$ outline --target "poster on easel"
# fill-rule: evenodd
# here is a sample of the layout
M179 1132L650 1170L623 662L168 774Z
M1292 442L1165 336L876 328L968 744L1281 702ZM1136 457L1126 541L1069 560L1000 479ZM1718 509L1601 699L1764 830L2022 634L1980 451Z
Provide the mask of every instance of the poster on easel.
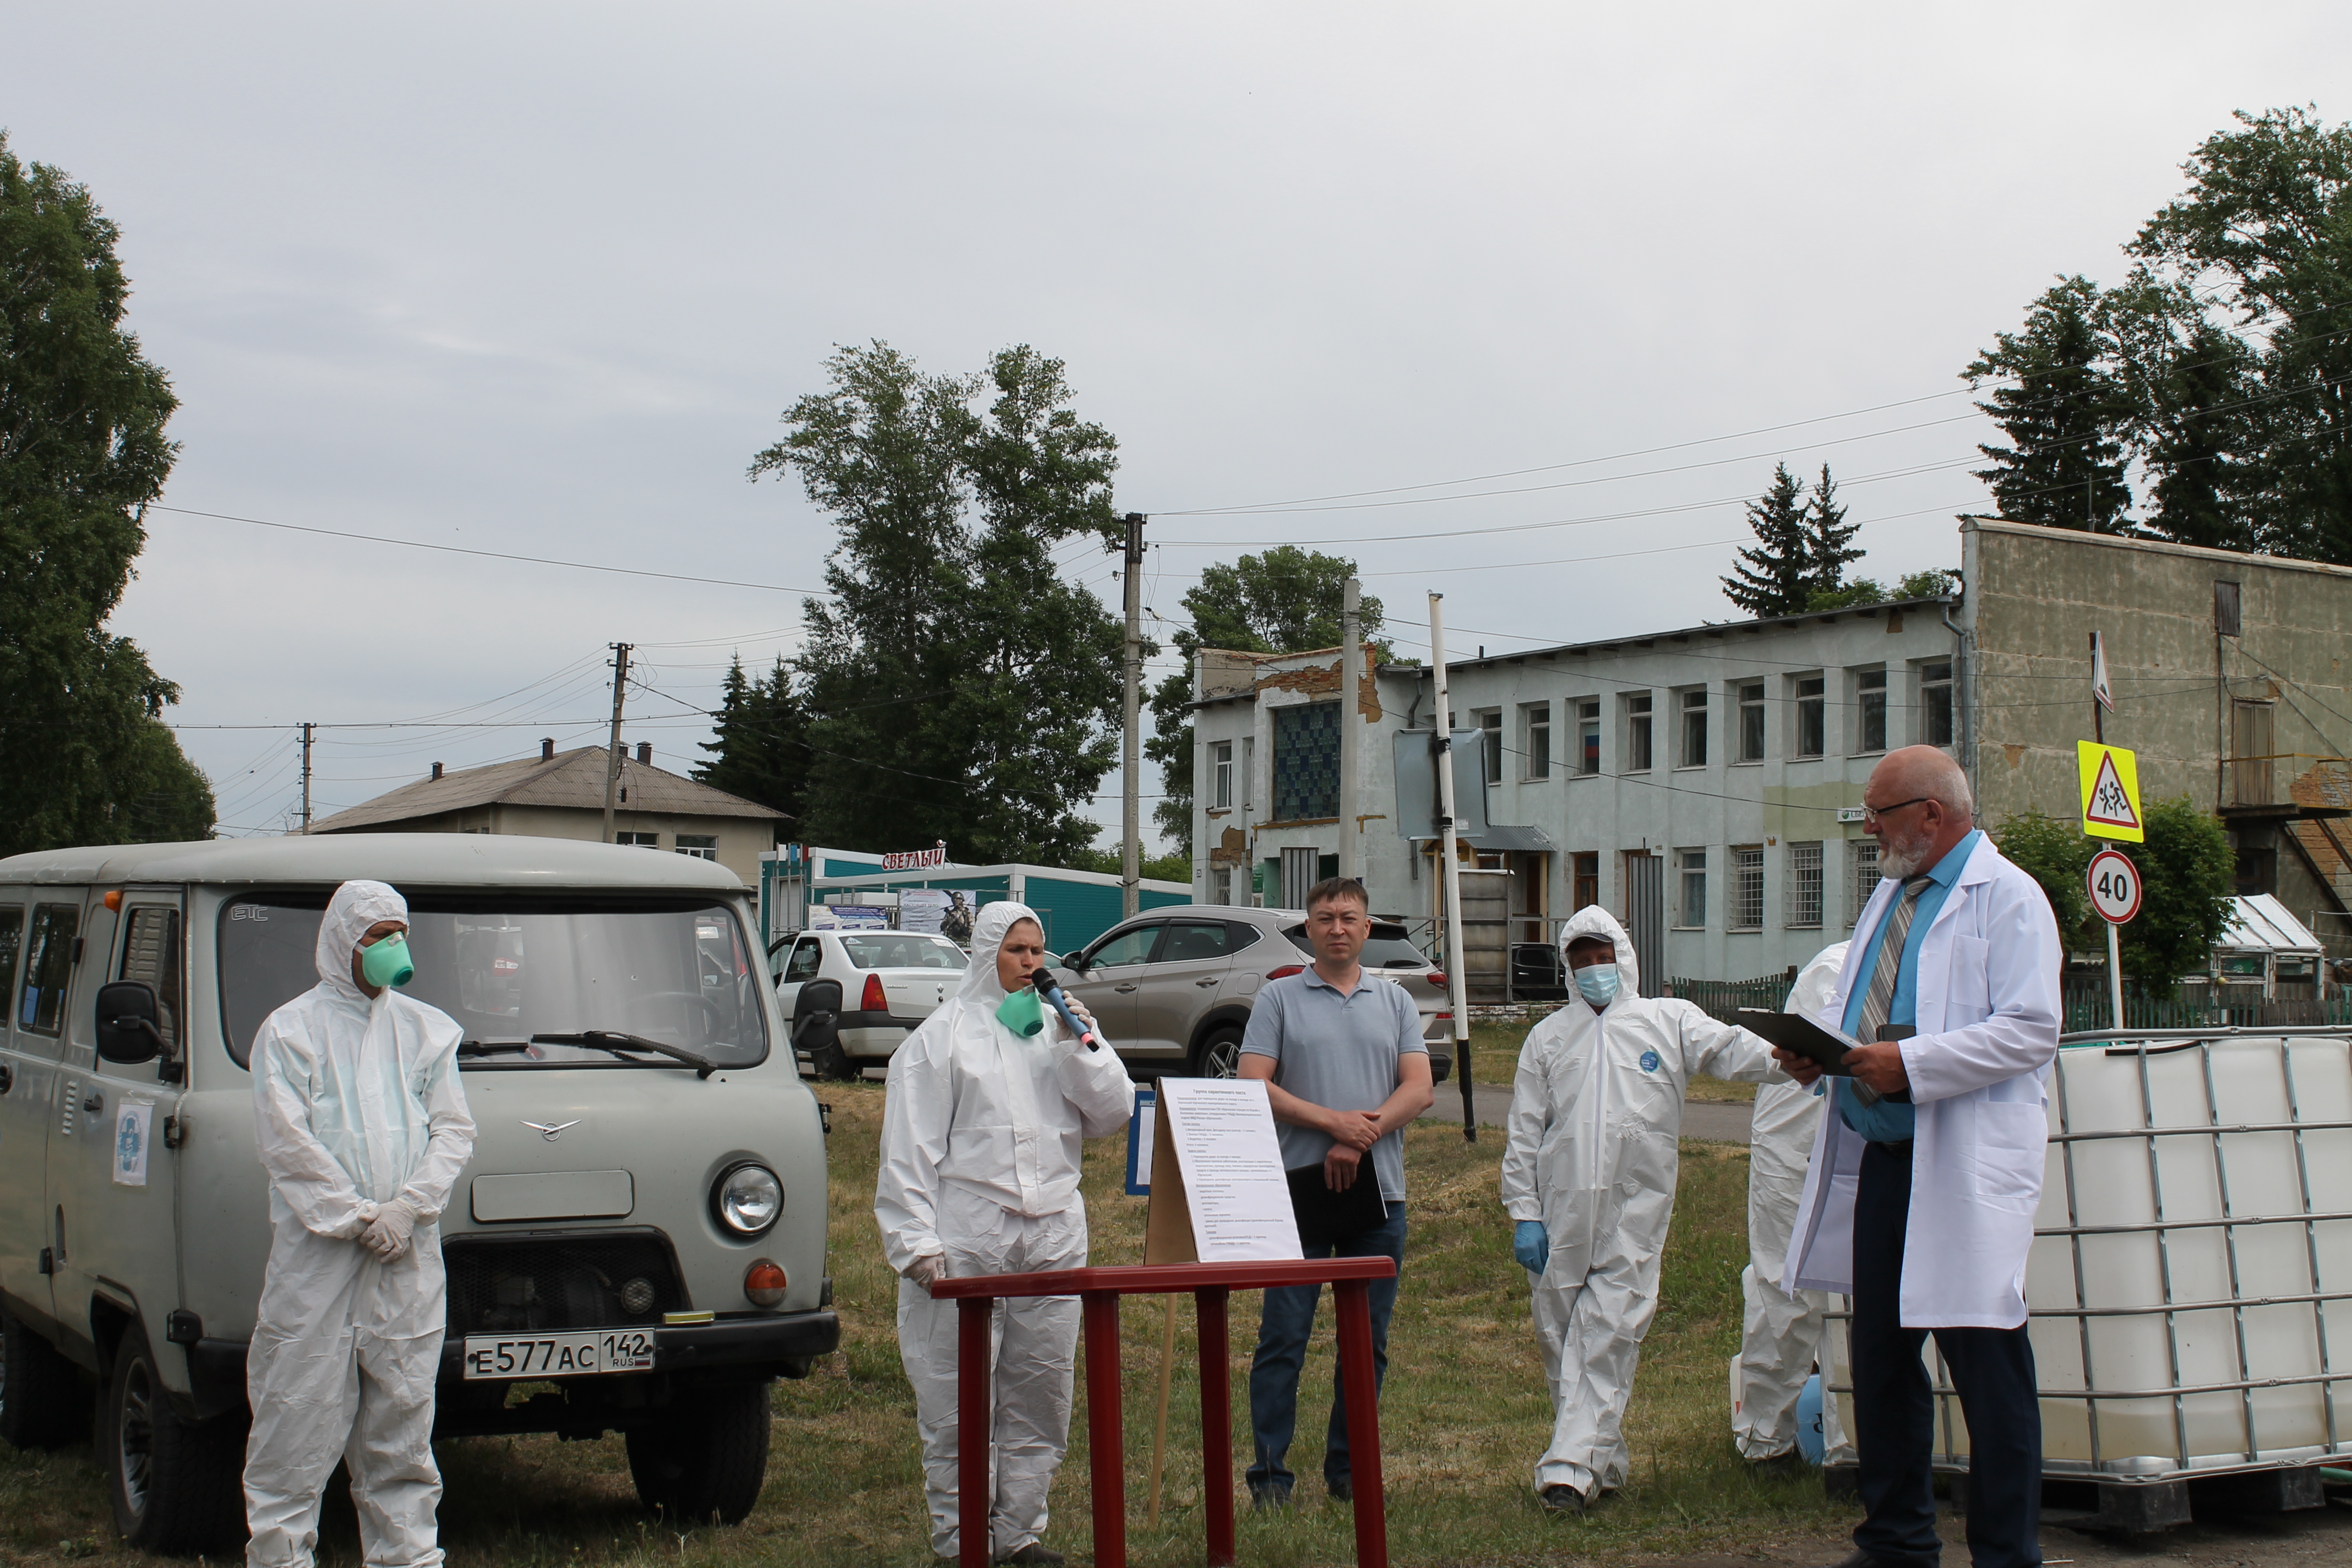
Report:
M1301 1258L1302 1253L1291 1196L1264 1081L1249 1079L1161 1079L1152 1128L1145 1262L1150 1264Z

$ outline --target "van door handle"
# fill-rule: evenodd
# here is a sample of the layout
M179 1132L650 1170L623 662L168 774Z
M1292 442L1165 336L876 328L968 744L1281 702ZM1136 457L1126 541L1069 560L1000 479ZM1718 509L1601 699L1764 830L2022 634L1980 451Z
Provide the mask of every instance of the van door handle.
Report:
M103 1110L103 1095L93 1089L85 1098L82 1103L82 1110L86 1115L95 1117Z

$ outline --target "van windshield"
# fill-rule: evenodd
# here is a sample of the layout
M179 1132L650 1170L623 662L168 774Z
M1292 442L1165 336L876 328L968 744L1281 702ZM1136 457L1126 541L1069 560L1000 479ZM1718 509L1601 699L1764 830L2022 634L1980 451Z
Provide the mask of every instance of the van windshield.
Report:
M467 1069L583 1066L676 1068L677 1061L614 1040L617 1051L579 1042L593 1031L635 1037L684 1050L724 1068L749 1068L765 1059L769 1036L759 996L764 985L733 908L700 898L404 891L410 909L409 945L416 973L404 994L451 1015L475 1047L466 1053ZM231 1055L244 1066L257 1031L271 1012L318 984L314 952L327 893L304 890L249 894L230 900L220 915L217 945L224 1028ZM542 1037L575 1037L564 1044Z

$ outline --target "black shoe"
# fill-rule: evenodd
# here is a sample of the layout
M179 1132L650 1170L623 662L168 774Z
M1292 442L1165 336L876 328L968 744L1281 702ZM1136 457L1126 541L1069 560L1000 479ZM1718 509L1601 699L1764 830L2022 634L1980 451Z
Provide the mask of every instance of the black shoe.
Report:
M1539 1489L1538 1496L1543 1507L1552 1513L1575 1515L1585 1513L1588 1506L1586 1495L1566 1483L1555 1483Z
M1290 1489L1267 1485L1254 1485L1249 1488L1252 1510L1257 1512L1286 1510L1290 1503Z
M1352 1479L1344 1477L1337 1479L1326 1481L1330 1498L1337 1501L1346 1502L1352 1500Z
M999 1554L993 1558L994 1563L1002 1564L1036 1565L1040 1568L1058 1568L1066 1562L1064 1554L1045 1547L1040 1542L1033 1541L1011 1552Z
M1745 1461L1748 1473L1760 1479L1776 1479L1803 1475L1811 1467L1799 1449L1792 1447L1779 1453L1761 1458Z

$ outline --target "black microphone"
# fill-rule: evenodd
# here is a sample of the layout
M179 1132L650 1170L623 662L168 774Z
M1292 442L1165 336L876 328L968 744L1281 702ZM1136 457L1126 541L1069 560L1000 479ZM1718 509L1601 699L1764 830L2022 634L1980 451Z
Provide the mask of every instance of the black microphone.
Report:
M1055 1010L1072 1032L1077 1036L1089 1051L1099 1050L1101 1043L1096 1034L1073 1014L1061 989L1052 977L1048 969L1042 967L1032 973L1031 983L1042 1000Z

